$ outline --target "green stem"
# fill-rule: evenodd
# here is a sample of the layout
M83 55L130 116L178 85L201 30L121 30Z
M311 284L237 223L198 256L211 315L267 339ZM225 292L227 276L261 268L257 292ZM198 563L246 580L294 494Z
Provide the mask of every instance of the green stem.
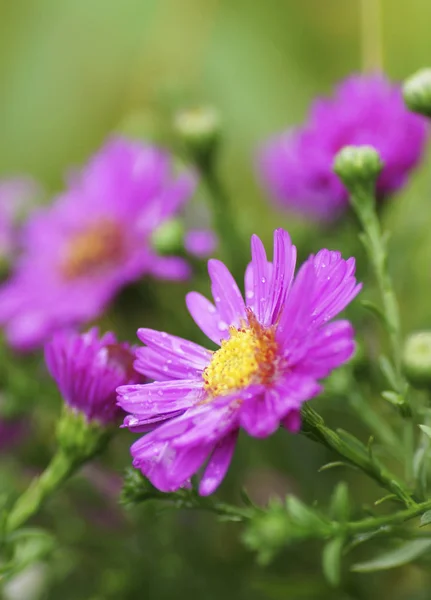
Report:
M360 533L365 533L379 528L380 527L391 525L399 525L422 514L431 509L431 500L422 503L413 505L406 509L401 511L379 517L369 517L356 521L348 522L344 524L334 523L334 528L341 529L346 533L352 535Z
M21 495L13 506L8 516L5 528L7 533L14 531L26 522L32 516L37 513L40 508L47 498L56 490L75 472L81 463L74 462L70 456L59 450L54 456L46 469L39 477L35 478L25 492Z
M398 304L388 269L387 258L386 242L381 230L380 223L375 209L374 190L374 181L367 186L358 186L352 191L351 198L353 206L363 228L365 247L369 260L373 267L381 295L384 308L385 319L388 331L398 388L396 391L403 394L406 384L402 372L402 347L401 328Z
M348 443L337 433L326 426L322 417L317 413L306 403L302 410L303 425L302 432L315 441L319 442L334 451L352 464L359 468L383 487L394 494L408 507L416 506L415 502L412 498L410 490L405 487L405 484L394 475L362 446L358 440L357 447L352 443Z
M235 277L242 276L248 260L244 253L244 245L233 214L230 199L217 173L214 159L213 158L203 162L199 165L203 181L204 181L208 190L212 211L213 223L218 235L221 248L224 258L228 263Z
M362 71L369 72L382 71L383 65L382 33L381 20L381 11L380 0L360 0L361 24L361 45Z

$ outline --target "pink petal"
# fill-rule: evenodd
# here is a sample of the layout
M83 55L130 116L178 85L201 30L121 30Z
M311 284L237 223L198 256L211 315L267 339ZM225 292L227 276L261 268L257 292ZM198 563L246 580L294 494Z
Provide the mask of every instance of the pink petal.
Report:
M228 324L221 317L213 304L198 292L189 292L186 297L186 301L187 307L191 315L195 322L205 335L216 344L220 345L221 340L229 338Z
M238 429L229 434L215 446L208 463L200 483L199 490L199 494L202 496L207 496L213 493L220 484L225 476L232 459L238 435Z
M228 269L222 262L215 259L208 260L208 270L212 284L211 288L216 307L221 319L229 325L240 327L241 319L245 319L245 306L243 298L237 285L233 277Z

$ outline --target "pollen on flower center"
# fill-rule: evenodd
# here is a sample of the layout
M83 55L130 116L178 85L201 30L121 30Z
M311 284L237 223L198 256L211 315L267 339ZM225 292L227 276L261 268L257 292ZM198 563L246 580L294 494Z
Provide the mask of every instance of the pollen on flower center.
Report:
M204 387L208 394L213 397L227 394L243 388L252 383L270 383L275 373L277 353L277 344L275 340L275 329L271 327L262 327L250 310L248 317L249 323L240 328L230 327L230 337L226 340L222 340L220 349L215 352L210 363L203 372Z
M102 220L71 238L66 247L63 261L61 267L63 275L68 279L73 279L80 276L91 274L100 269L118 262L124 253L124 235L117 223L109 220Z

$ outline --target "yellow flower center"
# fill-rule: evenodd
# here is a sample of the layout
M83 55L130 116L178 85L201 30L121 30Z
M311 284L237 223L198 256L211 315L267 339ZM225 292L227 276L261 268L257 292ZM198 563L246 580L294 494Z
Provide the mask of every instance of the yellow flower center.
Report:
M241 389L253 383L270 383L276 370L277 350L277 344L275 340L275 328L261 326L252 312L248 310L248 323L239 329L233 327L229 327L230 337L226 340L222 340L220 349L215 352L210 363L203 372L204 387L210 398L215 396L226 395Z
M124 253L124 237L123 233L116 223L109 220L102 220L96 224L77 234L70 240L66 247L64 259L61 266L62 272L67 279L73 279L81 276L90 275L104 268L118 263L121 259Z

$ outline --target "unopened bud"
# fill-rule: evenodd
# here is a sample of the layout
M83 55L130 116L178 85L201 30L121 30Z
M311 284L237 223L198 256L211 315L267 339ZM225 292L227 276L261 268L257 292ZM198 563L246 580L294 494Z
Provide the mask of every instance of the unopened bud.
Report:
M84 414L65 405L62 415L57 424L57 441L65 455L69 456L73 463L82 463L87 461L104 449L109 440L112 436L113 431L113 427L108 427L94 420L89 422Z
M403 86L403 92L404 100L408 108L412 111L426 116L431 118L431 68L427 68L419 71L406 80Z
M408 337L404 345L403 358L404 371L411 384L420 388L427 388L431 387L431 331L425 331L412 334Z
M182 249L185 232L182 222L178 219L172 219L167 221L166 221L152 233L151 238L152 246L157 253L162 254L168 254L175 253Z
M384 165L377 151L371 146L347 146L338 152L335 158L333 167L334 171L340 178L350 191L360 185L374 183L381 172Z
M187 150L191 154L198 164L206 161L210 158L216 147L220 138L221 126L219 113L212 107L198 107L193 109L186 109L179 112L176 116L174 122L174 126L177 133Z

